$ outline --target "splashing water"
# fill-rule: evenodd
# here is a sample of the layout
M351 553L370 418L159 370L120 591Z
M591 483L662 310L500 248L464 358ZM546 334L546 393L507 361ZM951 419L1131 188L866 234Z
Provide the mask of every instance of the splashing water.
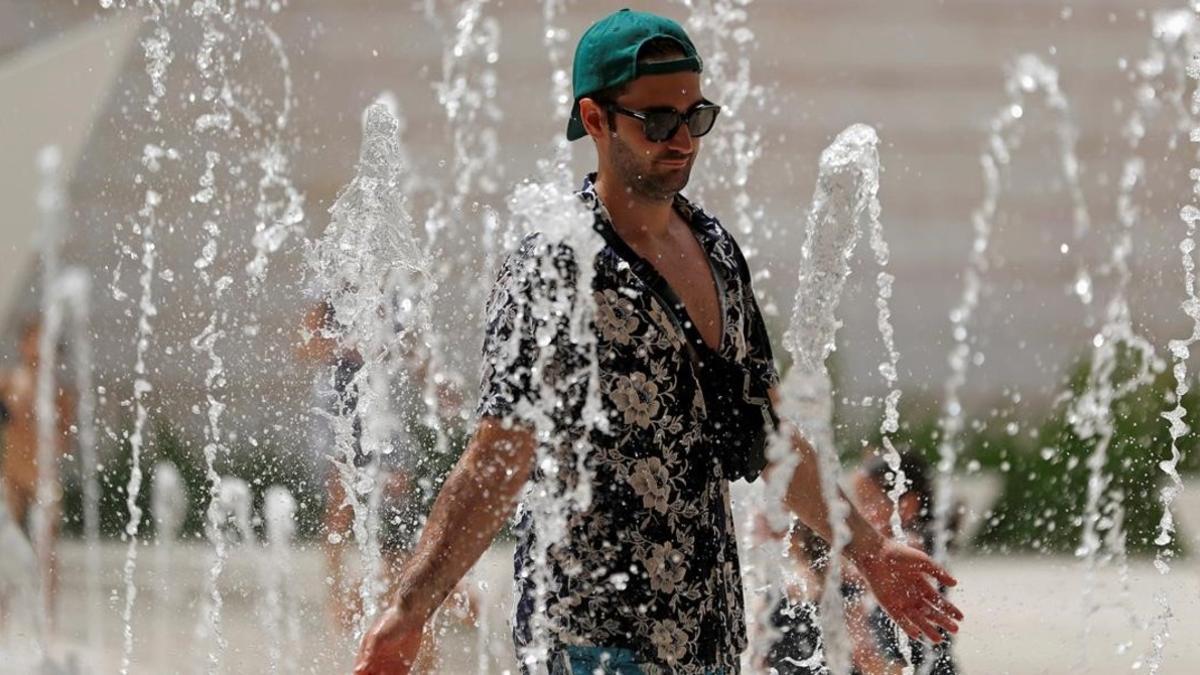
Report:
M974 236L963 275L964 283L962 297L949 314L954 343L948 358L950 373L944 385L944 401L940 421L939 460L935 485L934 558L944 562L949 533L947 527L953 496L949 477L957 463L962 444L960 436L966 424L960 392L966 383L968 368L980 356L972 350L974 340L970 330L983 288L984 277L989 265L987 254L1002 192L1001 176L1010 164L1012 152L1019 147L1025 130L1026 111L1038 103L1054 116L1061 170L1072 207L1073 238L1079 240L1090 231L1090 220L1080 184L1078 162L1075 152L1076 130L1065 95L1059 87L1057 72L1035 55L1025 54L1015 60L1008 71L1005 86L1009 99L992 118L989 124L990 133L980 160L984 183L984 198L971 215ZM1086 308L1092 301L1092 280L1085 264L1081 262L1070 290Z
M396 451L392 446L397 420L388 400L389 384L399 365L395 345L415 330L425 340L433 333L427 296L420 296L415 308L416 325L399 325L398 304L411 293L413 276L428 286L430 274L424 253L415 238L415 225L405 209L402 188L408 168L402 164L398 119L390 113L387 103L369 105L363 117L363 142L354 180L342 190L330 211L332 219L322 238L308 247L308 263L315 288L331 305L337 324L324 332L344 347L356 350L363 364L354 374L350 387L360 395L355 406L329 420L334 430L338 455L333 459L354 515L354 532L363 559L364 573L359 593L363 603L357 627L361 636L375 611L380 594L380 562L374 539L380 457ZM366 466L356 466L354 417L364 420L361 430L361 453L370 458Z
M90 317L91 280L87 271L77 267L69 267L59 274L54 287L55 302L62 304L69 315L70 366L75 379L76 408L75 413L79 466L83 495L83 518L85 551L85 596L88 600L87 641L94 650L101 647L102 607L101 584L99 486L97 477L98 457L98 442L96 407L96 389L93 382L93 357Z
M147 27L141 40L149 89L144 106L150 122L142 159L143 171L134 177L134 184L144 187L144 204L131 228L141 235L141 267L134 379L134 429L128 437L132 448L131 472L126 497L130 517L124 535L129 542L125 565L124 641L121 672L128 672L133 648L133 610L136 599L137 544L142 514L137 504L142 477L141 460L146 440L147 398L153 389L146 366L155 313L153 277L174 278L170 270L156 271L157 249L156 235L160 207L183 172L168 171L164 160L188 162L194 156L202 160L203 169L191 194L188 216L204 220L195 227L207 237L194 264L202 285L223 309L212 311L205 326L191 341L193 350L209 359L205 380L207 407L203 412L210 520L219 516L212 505L222 490L214 464L226 451L223 427L225 370L218 348L229 324L229 294L235 279L214 272L221 261L218 246L222 233L218 225L241 211L236 199L244 196L253 201L252 260L244 265L248 276L247 291L252 298L262 287L269 259L298 229L303 216L303 198L290 180L288 125L295 102L289 64L282 40L267 23L266 17L284 9L287 0L264 2L250 0L229 6L212 0L198 0L185 7L170 0L142 0L135 4L145 10ZM179 81L195 90L178 99L197 112L189 118L191 147L173 147L164 105L168 100L168 78L180 47L177 36L199 36L193 56L185 61L196 68ZM207 597L200 621L201 635L210 637L207 670L217 671L226 645L220 629L221 601L218 583L224 564L224 539L213 541L213 559L207 579ZM267 85L237 78L235 72L260 47L281 73ZM113 271L112 294L119 301L126 296L118 287L120 265ZM252 308L243 331L250 336L258 330ZM239 138L238 152L223 154L221 146ZM282 86L282 93L272 101L269 86ZM176 222L168 222L168 231L174 231ZM115 3L101 2L106 10Z
M510 208L518 227L535 235L536 250L531 257L532 269L524 271L531 278L531 300L520 308L538 324L536 339L540 348L530 368L530 381L542 383L532 399L518 402L516 416L532 421L536 443L534 472L521 497L520 512L529 515L534 536L530 556L534 565L532 580L534 585L533 642L520 650L519 659L535 671L547 663L552 629L546 601L555 587L554 569L557 553L569 539L570 526L591 504L591 474L585 462L592 430L606 428L600 404L597 347L592 325L596 309L591 292L594 268L592 263L604 244L592 228L594 215L563 183L526 183L517 187L510 200ZM577 396L572 383L584 381L579 425L572 431L560 431L550 413L556 409L572 409ZM548 372L552 365L563 363L561 358L552 362L558 349L570 349L583 359L574 372ZM510 344L501 356L509 361L495 365L498 371L517 369L520 331L514 331Z
M128 542L123 570L125 592L122 616L124 637L120 671L122 675L129 674L134 644L133 611L137 596L135 577L142 510L138 504L143 475L141 462L148 411L146 399L152 389L147 373L146 360L153 332L151 321L158 311L154 304L153 283L157 253L154 238L158 217L157 211L163 197L155 186L162 184L161 158L177 159L174 152L162 150L166 143L158 102L166 93L165 75L172 58L167 20L170 4L150 3L150 10L146 20L151 26L151 36L142 40L146 72L150 81L151 92L147 100L146 110L152 122L152 134L159 140L148 144L143 148L142 163L149 176L134 182L145 183L143 202L134 229L141 233L141 246L138 311L134 370L133 399L135 412L133 429L129 436L131 470L126 489L126 505L129 515L123 536Z
M156 561L155 566L158 578L162 583L162 595L158 609L159 615L158 640L161 645L169 644L171 637L167 632L172 612L176 611L177 589L173 582L174 574L173 563L177 551L176 546L186 515L188 503L182 479L175 464L164 460L156 463L153 470L151 488L151 507L155 522L155 540Z
M705 57L703 86L722 107L722 132L705 138L706 147L697 176L700 180L692 188L695 197L702 202L707 192L721 189L731 192L733 216L730 220L743 239L750 235L769 237L771 233L757 226L762 224L762 211L753 207L748 188L752 168L762 154L761 133L749 125L746 115L752 104L762 105L765 95L763 87L754 84L751 75L751 57L756 45L755 33L748 25L750 0L679 0L691 11L686 23ZM757 248L747 241L742 244L747 260L753 259Z
M250 158L254 160L260 172L254 211L258 219L252 241L255 251L254 258L245 266L251 289L257 291L266 278L270 256L281 250L286 242L302 233L304 196L292 182L289 156L287 152L287 135L294 99L290 62L282 40L266 21L249 13L245 33L252 36L256 31L265 39L277 61L283 84L282 109L275 115L265 115L262 121L269 131L265 145L251 151ZM284 1L273 5L272 11L277 11L284 6ZM258 115L246 114L251 121L257 121Z
M84 592L88 602L87 640L93 648L98 648L100 636L99 555L96 546L99 540L98 489L96 474L95 396L92 385L91 341L88 332L90 282L85 271L78 268L61 269L60 253L65 237L65 199L61 150L54 145L39 152L38 163L43 183L37 199L42 220L41 239L41 290L35 399L37 454L36 498L32 511L32 544L41 567L46 570L55 556L52 518L59 512L60 457L66 449L66 426L77 432L81 479L83 484L83 510L85 541L91 546L86 555ZM68 330L71 338L70 364L75 375L75 396L78 409L65 420L58 417L67 387L60 376L59 345ZM41 598L36 602L39 640L45 638L53 608L49 578L39 574L38 588Z
M219 587L227 556L227 539L221 532L222 507L220 499L224 486L215 464L227 451L222 435L221 421L226 405L222 394L226 383L223 360L217 349L218 342L224 337L228 313L222 309L213 309L203 329L191 339L192 351L207 358L209 365L205 377L207 406L204 412L204 454L209 503L206 512L206 531L213 551L206 579L206 596L198 632L204 638L210 638L206 669L211 673L218 672L227 643L222 628L223 599ZM202 137L211 134L228 133L232 126L232 98L228 86L229 55L220 46L231 38L224 29L229 22L224 19L222 8L212 2L197 2L193 9L201 24L202 38L195 60L205 90L204 105L194 123L194 129ZM198 182L200 188L191 198L192 202L207 208L206 219L201 228L209 236L193 265L203 285L221 308L221 298L234 282L228 274L215 280L211 273L218 256L219 222L224 208L222 200L215 200L215 169L223 159L217 151L204 149L205 169Z
M1120 518L1101 517L1098 501L1108 481L1101 472L1114 431L1112 404L1151 380L1164 367L1152 344L1133 329L1126 293L1132 275L1127 261L1133 249L1132 231L1142 218L1135 192L1144 185L1145 164L1140 147L1149 123L1166 121L1172 131L1167 144L1172 148L1191 118L1183 106L1187 63L1198 44L1195 18L1186 10L1155 12L1148 56L1135 67L1134 105L1123 131L1130 153L1123 165L1117 203L1117 219L1121 229L1108 264L1117 281L1106 311L1106 322L1093 340L1094 348L1086 389L1073 410L1072 424L1080 438L1096 437L1096 450L1088 461L1090 472L1082 543L1079 554L1087 558L1089 578L1094 573L1101 544L1098 531L1100 523L1112 523L1107 534L1111 555L1120 560L1121 596L1136 632L1136 615L1129 609L1128 566L1124 553L1124 533L1120 528ZM1113 378L1120 351L1133 353L1137 368L1124 382ZM1108 510L1123 511L1119 490L1108 496ZM1085 586L1088 616L1099 608L1090 598L1091 582ZM1164 520L1169 519L1169 502L1164 504ZM1151 670L1158 668L1152 659Z
M296 530L296 502L289 490L282 485L272 485L267 489L264 499L264 516L266 535L266 549L258 553L260 564L260 577L266 593L265 602L264 627L266 635L272 636L268 646L268 658L272 672L296 673L297 665L294 655L299 645L298 612L293 593L289 590L287 582L292 573L292 545Z
M178 468L172 462L163 460L155 464L153 474L151 504L155 519L156 535L160 549L166 549L175 543L181 533L188 506L187 498Z
M1192 61L1193 55L1200 51L1200 21L1191 10L1156 13L1152 55L1140 70L1158 75L1167 82L1165 92L1157 96L1149 83L1144 86L1145 95L1141 101L1146 111L1135 117L1137 125L1131 124L1132 133L1146 131L1144 118L1166 106L1173 115L1174 129L1186 131L1193 143L1199 138L1200 99L1193 93L1190 104L1185 106L1184 99L1189 79L1200 79L1200 73ZM1177 467L1181 457L1177 441L1188 432L1181 401L1188 389L1186 363L1191 346L1198 337L1196 325L1189 339L1171 341L1168 348L1175 360L1173 372L1176 379L1175 408L1162 415L1169 423L1171 439L1171 456L1159 465L1170 481L1161 491L1163 514L1155 544L1160 547L1155 563L1161 573L1169 572L1169 553L1167 548L1172 542L1175 530L1171 506L1182 487ZM1200 314L1195 292L1193 258L1195 225L1200 216L1195 207L1189 204L1179 213L1186 227L1186 234L1179 244L1187 299L1183 304L1184 313L1196 323ZM1193 169L1190 176L1200 182L1200 173ZM1193 193L1200 194L1200 188L1194 186Z
M425 5L426 18L445 38L442 60L442 79L434 84L435 94L445 113L452 155L449 163L451 191L439 190L424 220L426 258L446 261L431 267L430 274L418 281L426 285L419 291L423 297L436 298L456 259L464 269L477 265L468 247L450 248L443 238L448 228L457 223L477 222L481 228L485 272L493 269L497 254L494 210L488 205L468 200L485 198L499 191L503 165L499 160L499 141L495 127L503 118L497 99L499 83L495 68L499 60L500 26L495 17L484 15L489 0L468 0L452 11L453 32L445 30L446 22L438 14L435 2L427 1ZM450 451L441 418L439 386L458 387L464 378L447 362L442 332L437 330L423 339L423 358L429 365L424 394L427 410L426 425L435 430L436 450L440 455ZM481 306L485 291L479 283L469 288L471 306ZM438 166L448 166L444 159Z
M223 476L220 491L216 499L217 518L208 524L211 530L208 534L210 539L224 538L228 544L246 545L255 539L252 524L252 497L248 483L240 478L229 476Z
M53 467L57 464L54 431L57 422L54 401L56 358L62 323L61 308L54 300L54 287L59 270L59 250L62 244L64 199L62 179L61 152L57 146L49 146L41 150L38 156L38 164L42 185L38 197L38 204L43 222L42 280L43 286L42 298L43 328L39 333L36 408L38 420L38 512L35 517L39 524L35 538L35 546L39 548L48 545L48 529L50 525L45 513L53 508ZM40 556L47 551L39 551Z
M878 370L888 391L885 397L880 427L883 449L883 456L894 476L893 485L887 495L891 502L890 524L892 537L899 541L905 541L906 535L903 528L900 512L900 502L907 490L907 478L901 467L902 458L891 437L899 430L899 404L901 392L897 385L899 353L895 345L894 330L891 321L890 299L893 292L894 276L885 270L891 257L880 217L882 208L878 197L879 181L879 161L877 151L872 147L867 153L868 166L873 163L875 175L865 186L869 201L866 214L870 235L869 242L877 265L880 269L876 276L877 295L875 303L877 311L877 325L887 358L879 364ZM901 656L905 675L911 675L913 657L908 635L898 627L892 627ZM935 660L929 659L927 663L931 666Z
M1183 269L1186 298L1182 304L1183 311L1192 321L1192 332L1187 338L1171 340L1168 347L1174 361L1172 372L1176 382L1174 390L1175 407L1161 415L1170 423L1168 428L1171 441L1170 456L1158 464L1169 481L1160 491L1163 513L1155 543L1159 547L1154 564L1161 574L1169 572L1170 547L1176 531L1171 506L1183 488L1177 467L1182 458L1178 441L1192 429L1184 420L1183 398L1190 388L1187 376L1187 363L1192 347L1200 337L1200 298L1197 294L1194 257L1196 228L1200 218L1200 209L1194 204L1196 195L1200 195L1200 168L1192 168L1189 173L1193 181L1193 200L1181 209L1180 216L1186 226L1186 232L1178 247ZM1157 619L1159 627L1152 641L1152 653L1148 659L1149 671L1156 674L1160 666L1166 642L1170 635L1170 621L1172 613L1166 593L1159 592L1156 596L1160 609ZM1200 68L1196 63L1197 46L1196 29L1196 17L1193 13L1190 23L1178 33L1192 38L1186 43L1190 59L1186 68L1186 76L1192 80L1200 80ZM1195 122L1200 116L1200 90L1194 90L1186 118L1193 125L1189 135L1191 142L1200 144L1200 123ZM1193 12L1200 13L1200 7L1193 3ZM1185 87L1179 87L1180 98ZM1170 25L1178 26L1178 21Z
M56 432L59 425L58 367L57 356L63 321L61 303L57 301L55 285L59 271L59 251L63 234L63 218L64 202L60 151L55 145L40 150L38 161L42 184L38 197L38 204L43 224L41 317L38 335L35 404L37 450L36 500L32 511L31 539L37 561L42 569L49 569L49 563L55 555L51 517L58 512L59 497L56 488L59 470L60 439ZM36 631L39 640L44 640L48 635L51 610L50 579L41 573L36 616L39 624ZM48 655L48 645L42 644L40 651Z
M214 274L219 254L220 222L227 207L217 188L217 168L239 159L225 159L214 148L219 140L237 135L235 118L255 115L246 101L239 100L240 89L231 85L230 71L239 56L233 43L239 38L238 31L248 13L222 8L217 2L195 2L190 13L199 23L201 41L194 58L201 84L199 111L193 122L193 130L200 142L205 168L198 181L200 189L191 196L191 202L205 212L201 229L208 237L193 265L203 286L220 307L210 312L207 323L191 340L191 349L208 360L205 382L207 405L204 411L204 454L209 503L206 513L212 556L206 580L206 599L198 631L202 638L210 639L207 660L208 672L218 672L227 645L222 626L223 599L219 587L227 556L227 538L221 533L220 520L223 516L220 500L224 487L215 463L229 453L223 439L222 420L227 404L224 394L226 383L224 360L217 349L229 320L226 296L235 281L231 276ZM264 225L260 221L254 240L258 255L247 269L254 268L263 251L260 241ZM290 102L286 97L280 118L285 120ZM238 167L230 166L224 171L231 176L241 173ZM269 169L263 173L266 181L272 173ZM290 92L290 82L285 75L286 89Z
M543 28L543 41L551 68L550 102L557 119L561 119L561 111L570 111L572 104L571 75L568 54L565 50L570 41L570 33L557 23L560 15L564 13L568 0L543 0L542 8ZM572 145L561 131L565 124L559 124L551 140L554 150L552 159L539 161L539 173L543 180L570 181L569 165L572 155Z
M822 492L828 505L829 519L833 530L826 581L823 590L820 609L824 655L832 672L843 672L849 669L849 648L840 593L841 553L851 536L845 524L849 508L838 496L839 465L832 428L832 387L825 361L836 347L835 334L841 324L835 315L850 269L849 260L865 224L874 216L871 205L878 190L878 136L870 126L856 124L841 132L821 155L817 183L808 217L796 298L789 330L783 339L794 361L780 388L780 417L794 425L816 451ZM789 518L780 507L800 456L793 452L787 434L778 434L768 450L768 458L776 465L764 486L768 504L767 516L776 530L787 526Z
M1138 131L1144 106L1139 106L1126 126L1131 155L1124 164L1117 202L1117 218L1121 231L1111 253L1109 268L1116 281L1105 310L1105 321L1092 340L1093 346L1085 388L1071 405L1067 416L1077 436L1084 440L1094 439L1094 448L1086 463L1089 473L1080 546L1075 555L1085 559L1087 579L1084 588L1084 636L1088 631L1090 617L1098 611L1099 605L1093 594L1097 567L1103 562L1101 533L1106 530L1105 538L1110 542L1108 557L1118 560L1122 580L1128 578L1128 564L1124 555L1125 533L1121 527L1123 508L1121 491L1109 491L1112 478L1105 473L1109 450L1115 431L1114 404L1153 380L1155 373L1162 370L1163 365L1151 343L1136 332L1131 319L1126 293L1131 277L1128 260L1133 248L1132 232L1140 216L1133 194L1143 179L1144 161L1137 155L1142 135ZM1133 373L1123 376L1117 372L1120 357L1131 355L1136 366ZM1128 606L1128 587L1123 581L1122 596ZM1132 610L1128 610L1132 622L1137 625Z

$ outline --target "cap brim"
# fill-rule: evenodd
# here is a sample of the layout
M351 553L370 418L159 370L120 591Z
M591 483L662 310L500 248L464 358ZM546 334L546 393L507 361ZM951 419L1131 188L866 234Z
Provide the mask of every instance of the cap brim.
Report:
M567 127L566 136L568 141L573 141L588 135L580 118L580 108L578 100L573 105Z

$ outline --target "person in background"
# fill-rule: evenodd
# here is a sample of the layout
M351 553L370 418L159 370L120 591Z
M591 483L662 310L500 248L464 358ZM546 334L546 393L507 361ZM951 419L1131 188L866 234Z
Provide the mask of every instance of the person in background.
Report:
M347 573L345 554L352 541L354 513L346 498L345 485L338 462L332 461L340 456L333 424L334 418L350 418L354 456L352 466L362 469L374 460L361 446L363 423L358 411L359 387L355 377L363 366L362 354L336 337L340 332L333 305L323 298L312 305L303 317L303 337L297 349L299 359L315 366L312 388L313 412L308 436L311 459L326 490L322 541L330 580L329 611L337 626L350 631L362 601ZM391 441L392 450L379 457L380 485L378 546L384 563L385 583L390 586L410 550L423 523L423 490L418 484L420 477L439 473L438 458L424 457L418 449L429 445L431 431L421 426L427 361L403 344L401 351L407 366L395 377L390 387L393 407L399 411L401 430ZM461 399L449 385L436 388L444 426L457 416ZM475 609L473 596L463 590L448 603L466 623L472 623ZM436 647L431 640L419 659L421 670L428 670L436 660ZM397 336L403 335L402 327L397 326ZM446 454L452 460L454 451Z
M313 412L308 442L312 461L326 490L322 540L331 587L329 596L330 610L336 624L345 629L351 628L357 607L352 601L356 597L347 583L343 554L353 522L353 512L347 504L344 487L333 459L338 453L331 418L354 414L357 401L351 383L363 360L356 350L342 346L333 335L336 327L332 303L320 299L305 313L302 326L305 338L298 347L298 355L302 361L315 366L312 387ZM352 423L356 462L360 455L361 422L355 415Z
M821 629L820 601L827 579L830 549L828 543L800 522L795 522L788 534L789 558L795 568L781 595L772 599L773 605L770 621L777 635L765 658L765 671L774 675L832 675L827 663ZM872 675L891 672L889 663L879 650L871 623L871 614L864 602L864 581L851 564L842 566L841 593L844 615L851 644L852 675Z
M36 545L34 514L37 500L40 468L37 412L36 407L41 330L40 321L35 317L26 320L22 326L19 343L20 359L17 365L0 373L0 399L3 403L3 458L0 462L0 469L8 510L12 519ZM55 549L61 518L61 481L59 459L68 452L74 412L73 396L55 384L55 426L53 460L48 472L51 493L45 505L45 516L48 520L46 531L49 541L39 551L38 565L46 581L46 606L51 607L57 593L57 559Z
M762 665L765 672L775 675L831 675L824 662L819 610L819 604L826 577L829 552L829 545L811 529L799 522L794 522L789 532L772 533L764 518L756 526L758 532L770 537L786 537L788 549L787 563L793 567L785 575L785 583L778 594L772 593L768 601L771 606L770 623L776 634Z
M862 605L861 609L850 613L851 635L856 637L856 665L863 675L900 675L904 665L903 651L899 642L896 625L880 607ZM931 473L928 463L919 455L911 451L901 452L900 472L903 476L904 491L896 505L906 543L927 553L932 553L934 538L933 519L934 509ZM884 533L890 533L893 502L889 494L897 483L898 476L879 453L868 455L853 477L853 494L858 507L876 529ZM949 633L942 631L942 641L932 645L923 639L909 641L913 665L921 669L929 658L934 661L927 671L931 675L954 675L957 671L951 652L952 640ZM956 528L952 520L950 524L951 532ZM856 587L864 589L860 581Z

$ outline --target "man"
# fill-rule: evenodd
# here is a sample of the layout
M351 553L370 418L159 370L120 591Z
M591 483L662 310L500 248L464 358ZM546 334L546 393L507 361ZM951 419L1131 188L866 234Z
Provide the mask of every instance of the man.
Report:
M544 543L557 585L542 600L547 610L535 618L529 516L523 516L516 558L518 600L514 633L520 654L531 640L550 647L547 664L524 658L521 665L558 673L735 673L746 640L739 568L729 503L728 480L755 475L753 458L732 450L739 440L712 422L753 401L729 392L774 392L777 376L746 266L733 240L718 222L681 196L703 137L712 127L719 109L700 93L701 60L681 26L665 18L624 9L597 22L581 38L574 60L574 104L567 138L591 137L598 153L598 171L587 179L579 196L595 213L595 228L607 243L594 260L595 327L602 399L609 425L589 434L588 462L593 474L591 506L572 518L564 541ZM443 487L412 559L404 568L393 601L362 641L356 674L408 673L428 617L492 542L527 480L546 480L540 469L531 472L537 447L529 407L541 404L542 418L564 412L539 398L527 366L543 342L542 320L525 311L540 281L529 274L530 258L542 250L533 236L505 263L489 304L478 426L468 448ZM953 586L954 580L921 552L884 538L853 509L847 523L853 535L845 554L863 573L882 604L906 631L939 639L938 627L954 632L962 614L936 592L927 575ZM832 535L812 447L792 432L794 449L803 459L789 481L786 505L824 538ZM712 386L732 369L745 373L744 388ZM524 358L515 368L504 364L514 333Z

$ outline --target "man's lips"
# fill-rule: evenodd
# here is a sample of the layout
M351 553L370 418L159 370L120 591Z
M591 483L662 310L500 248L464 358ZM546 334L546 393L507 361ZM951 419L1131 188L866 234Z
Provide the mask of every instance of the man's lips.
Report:
M668 166L679 167L686 166L690 159L691 158L674 158L672 159L662 159L656 160L657 162Z

